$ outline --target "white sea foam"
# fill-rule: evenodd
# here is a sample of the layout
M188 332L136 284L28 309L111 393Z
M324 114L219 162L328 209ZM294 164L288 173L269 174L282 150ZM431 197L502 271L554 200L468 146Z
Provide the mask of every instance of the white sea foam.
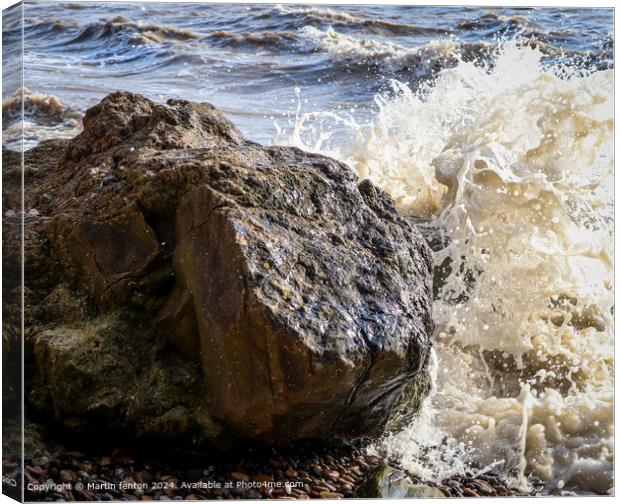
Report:
M439 73L432 83L415 92L395 81L393 95L376 98L377 112L370 124L358 124L352 115L330 112L298 115L287 142L309 150L322 152L348 162L362 178L369 178L393 195L401 211L425 216L446 237L447 247L435 253L436 265L444 265L434 309L437 364L433 393L415 424L375 448L399 455L406 466L424 476L441 479L473 460L477 467L494 466L517 485L526 487L528 474L546 481L548 490L611 492L613 471L613 230L612 218L613 144L613 70L588 74L572 68L544 67L540 50L511 43L502 47L491 64L483 66L462 62Z
M301 31L302 37L314 44L316 48L326 52L333 60L354 65L374 65L389 71L397 71L408 70L421 77L439 69L440 66L445 67L448 62L452 61L456 62L456 57L461 49L471 53L484 50L483 44L471 44L467 46L460 44L453 40L445 39L433 41L419 47L411 48L390 42L385 42L369 38L359 38L339 33L332 28L321 30L312 26L305 26Z
M37 93L24 87L16 90L14 94L3 100L2 107L3 147L16 150L33 147L43 140L62 137L69 138L80 132L82 128L82 115L79 111L65 105L57 96Z

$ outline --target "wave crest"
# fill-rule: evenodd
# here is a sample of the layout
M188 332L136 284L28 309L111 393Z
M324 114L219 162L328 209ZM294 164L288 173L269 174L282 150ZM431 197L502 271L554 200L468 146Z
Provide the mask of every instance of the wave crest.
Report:
M44 125L58 123L65 121L77 121L81 119L80 112L68 107L56 96L40 94L23 87L19 89L10 97L2 101L2 114L3 128L8 127L16 121L22 119L22 103L25 119Z
M70 45L83 43L122 36L126 38L129 43L138 45L147 44L159 44L188 41L200 39L202 35L193 31L177 27L150 23L137 22L122 16L115 16L89 24L85 27L74 37L60 45Z
M434 74L443 68L456 64L460 59L473 60L487 57L492 50L490 45L479 43L469 43L448 39L434 41L417 48L408 48L397 44L369 39L359 39L338 33L331 28L325 31L310 26L302 28L302 35L313 44L317 50L325 51L334 60L352 66L356 66L364 68L375 67L394 73L403 72L411 72L418 77Z

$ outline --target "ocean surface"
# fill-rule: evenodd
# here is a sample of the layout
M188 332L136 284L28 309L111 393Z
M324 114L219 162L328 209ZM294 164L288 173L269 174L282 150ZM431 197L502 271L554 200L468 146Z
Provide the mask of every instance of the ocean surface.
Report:
M458 7L251 5L184 4L25 2L25 87L35 94L58 98L69 110L82 112L108 93L120 89L142 93L158 101L174 97L211 102L225 111L248 137L264 143L272 139L278 125L285 128L299 101L303 112L346 110L361 120L370 119L375 111L374 96L391 91L390 79L396 79L414 89L442 69L454 66L459 58L472 62L487 58L501 40L521 38L541 50L545 61L572 60L591 68L610 68L613 58L612 13L610 9L575 10L547 9L486 9ZM42 122L38 114L47 114L50 123L57 122L63 114L54 103L48 106L32 104L33 122ZM4 31L5 44L20 36L19 30Z
M25 143L28 148L45 138L74 136L80 129L83 112L113 90L130 90L160 101L173 97L210 102L223 109L251 140L293 145L339 158L390 193L403 213L415 215L435 238L436 277L434 314L436 326L432 393L417 420L408 429L377 444L373 449L400 457L403 464L421 476L439 480L453 473L492 467L523 488L542 480L545 492L556 494L613 493L613 130L613 13L611 9L502 9L455 7L249 5L26 2L24 67ZM4 144L16 148L19 98L3 93ZM5 47L21 35L17 26L6 25L3 32ZM5 69L14 52L4 51Z

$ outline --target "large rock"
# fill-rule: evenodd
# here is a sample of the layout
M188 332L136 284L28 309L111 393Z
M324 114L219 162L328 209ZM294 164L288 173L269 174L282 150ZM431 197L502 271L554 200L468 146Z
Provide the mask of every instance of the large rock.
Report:
M167 413L178 423L180 410L190 419L181 432L201 430L207 438L221 431L271 444L300 438L375 437L381 434L407 387L407 396L417 395L410 388L425 367L430 346L432 287L431 253L416 228L399 217L389 196L368 181L359 182L347 165L293 148L262 146L244 139L235 126L211 105L172 100L160 105L136 94L112 93L84 116L84 132L69 142L47 141L27 153L27 210L32 207L28 244L29 284L34 365L32 404L40 410L50 409L57 420L79 430L108 423L140 433L171 429ZM179 376L188 376L192 393L164 399L160 392L179 387ZM164 344L167 350L152 358L144 357L150 347ZM144 408L131 397L156 396ZM186 373L165 370L179 365L189 367ZM199 369L198 383L189 370L192 365ZM66 302L68 289L80 303Z

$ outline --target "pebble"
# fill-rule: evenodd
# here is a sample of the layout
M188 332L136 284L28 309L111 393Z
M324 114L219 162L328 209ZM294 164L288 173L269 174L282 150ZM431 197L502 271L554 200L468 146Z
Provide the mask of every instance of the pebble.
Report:
M59 476L60 482L69 482L77 480L77 474L73 471L64 469L59 472Z
M242 481L249 482L251 478L246 474L239 472L234 472L230 474L232 478L237 481Z
M348 484L344 484L339 487L339 490L345 493L349 492L353 492L353 487L352 485L347 483Z
M253 489L249 489L246 494L246 498L249 499L261 499L262 497L260 493L257 490Z
M326 491L320 493L320 498L327 499L339 499L343 498L343 495L339 493Z
M340 474L338 471L334 470L329 470L325 471L325 474L336 481L340 478Z
M86 490L79 490L75 493L77 493L78 500L88 501L93 500L94 500L95 496L94 492Z
M480 480L475 480L467 485L467 486L473 490L481 494L486 495L492 495L494 492L492 487L484 482Z
M329 492L332 491L328 488L324 486L320 485L315 485L311 487L313 490L319 493L324 492Z
M469 488L465 487L464 489L463 487L463 495L469 497L479 497L479 494Z
M35 476L39 476L43 475L45 471L42 467L38 466L33 466L35 467L30 466L26 466L26 471L31 474Z
M333 485L329 483L324 480L322 480L321 483L322 486L326 487L329 491L334 492L336 491L336 487Z

